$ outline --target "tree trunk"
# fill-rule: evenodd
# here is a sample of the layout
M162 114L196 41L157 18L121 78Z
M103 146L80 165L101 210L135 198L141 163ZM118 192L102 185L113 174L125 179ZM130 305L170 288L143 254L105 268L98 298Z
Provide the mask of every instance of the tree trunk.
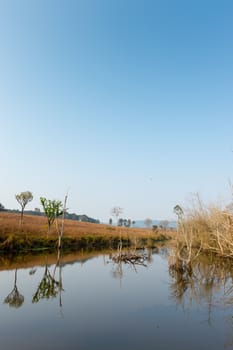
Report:
M51 222L49 220L48 222L48 226L47 237L47 239L50 233L51 226Z
M23 214L24 210L22 207L21 211L20 220L20 225L22 225L23 219Z

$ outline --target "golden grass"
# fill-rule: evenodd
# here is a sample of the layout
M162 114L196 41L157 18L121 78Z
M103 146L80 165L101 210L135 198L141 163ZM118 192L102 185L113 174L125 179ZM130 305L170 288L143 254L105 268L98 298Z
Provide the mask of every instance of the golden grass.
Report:
M147 228L139 228L117 227L104 224L97 224L84 222L80 222L75 220L65 220L65 231L64 235L68 236L81 237L87 235L93 235L110 236L114 235L119 236L126 237L129 235L133 235L139 237L148 237L148 235L152 235L152 230ZM47 222L46 217L41 216L25 215L23 220L23 224L21 227L19 223L20 218L20 214L1 212L0 215L0 235L8 233L18 233L23 232L29 234L33 234L40 235L44 238L47 234ZM55 224L51 230L51 236L57 235ZM170 230L165 232L169 234Z
M126 241L130 242L131 244L138 243L152 243L157 240L164 240L170 238L172 231L160 232L155 233L150 229L146 228L144 229L136 228L116 227L103 224L97 224L74 221L75 220L65 220L65 226L63 238L63 244L75 245L75 242L82 242L81 247L86 245L86 241L90 245L98 241L98 247L101 247L101 241L103 246L103 247L107 246L106 241L115 240L115 242L121 238ZM38 247L52 246L57 239L57 233L55 225L52 227L50 235L47 240L47 222L46 217L38 216L25 215L23 219L23 224L20 226L20 214L15 213L0 212L0 249L7 247L12 249L18 245L19 246L31 248L34 246Z
M189 209L184 217L180 222L177 237L177 242L179 243L179 247L184 247L189 251L189 255L191 255L193 249L197 248L201 251L215 253L218 255L226 257L233 257L233 216L230 211L213 205L209 206L202 205L197 208Z

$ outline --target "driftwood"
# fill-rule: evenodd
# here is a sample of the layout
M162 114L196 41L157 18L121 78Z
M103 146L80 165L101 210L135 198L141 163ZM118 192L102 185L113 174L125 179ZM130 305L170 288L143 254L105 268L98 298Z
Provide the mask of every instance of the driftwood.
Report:
M145 262L148 258L146 254L141 254L133 252L121 252L117 254L112 256L111 258L114 263L118 263L122 262L127 264L136 265L141 265L147 267L147 266L145 263Z
M136 266L140 266L147 267L145 263L146 260L149 260L149 257L144 253L138 253L135 248L135 250L127 251L122 251L120 248L117 253L113 254L110 254L109 258L111 259L114 265L112 273L113 273L113 277L121 279L120 280L120 284L122 283L123 273L123 265L129 265L137 274L137 271Z

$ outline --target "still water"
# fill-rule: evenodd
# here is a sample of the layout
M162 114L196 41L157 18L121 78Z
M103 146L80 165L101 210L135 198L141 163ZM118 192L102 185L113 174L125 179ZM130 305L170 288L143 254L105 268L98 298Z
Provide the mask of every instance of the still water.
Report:
M231 266L203 259L195 264L192 272L180 273L169 270L167 249L161 249L155 252L149 251L149 260L144 261L146 266L112 262L110 253L82 253L64 256L56 263L56 256L40 256L29 258L21 258L21 262L1 260L0 269L0 348L6 350L72 349L86 350L99 349L149 349L166 350L209 349L213 350L233 349L233 299Z

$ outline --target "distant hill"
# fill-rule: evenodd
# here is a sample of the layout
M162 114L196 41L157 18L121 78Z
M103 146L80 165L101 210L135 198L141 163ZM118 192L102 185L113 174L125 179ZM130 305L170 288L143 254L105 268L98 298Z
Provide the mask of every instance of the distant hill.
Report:
M98 223L99 223L101 222L97 219L92 218L84 214L80 215L73 213L71 213L71 214L67 212L65 215L66 220L67 219L76 220L83 222Z
M73 213L68 213L68 211L65 215L65 218L69 220L74 220L84 222L95 223L97 224L101 222L97 219L92 218L84 214L80 215ZM25 215L29 215L44 216L44 213L38 209L34 210L25 210L24 213ZM11 210L5 209L4 211L15 213L19 213L21 211L17 210Z

